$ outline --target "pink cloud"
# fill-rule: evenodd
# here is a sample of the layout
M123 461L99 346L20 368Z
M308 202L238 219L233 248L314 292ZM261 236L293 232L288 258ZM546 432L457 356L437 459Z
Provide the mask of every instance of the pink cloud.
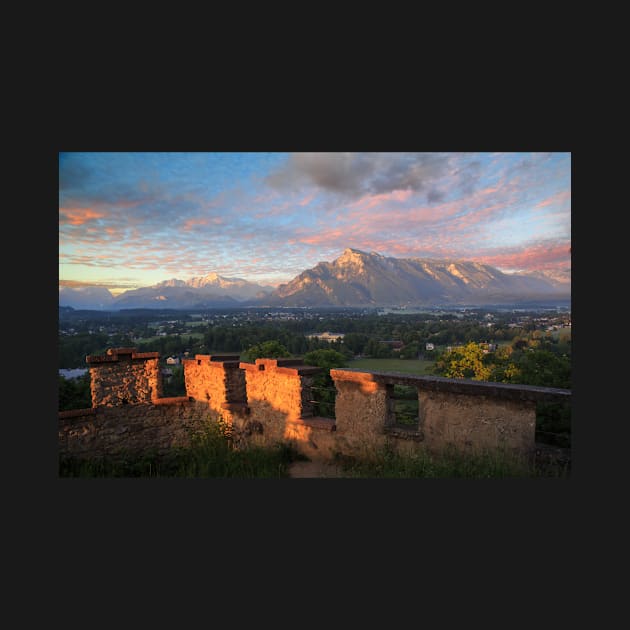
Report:
M370 209L376 206L392 201L401 202L406 201L412 194L412 189L405 189L403 190L395 190L389 193L385 193L374 195L365 195L357 201L350 206L362 208L364 210Z
M551 196L540 202L533 207L538 208L542 208L550 205L556 203L562 203L571 199L571 191L562 191Z
M73 208L71 209L60 209L60 223L63 224L77 225L78 226L90 221L105 217L106 213L96 211L90 208Z
M185 231L190 231L196 226L202 226L212 224L218 225L223 223L223 220L219 217L205 217L201 218L193 218L186 220L184 224L182 229Z
M571 260L570 243L558 243L551 245L548 243L540 243L523 249L501 252L501 253L477 256L476 259L480 262L501 268L509 269L540 270L548 268L556 268L560 265L570 265Z
M339 229L334 229L303 237L297 237L295 241L311 245L318 244L328 244L332 241L347 236L346 232Z

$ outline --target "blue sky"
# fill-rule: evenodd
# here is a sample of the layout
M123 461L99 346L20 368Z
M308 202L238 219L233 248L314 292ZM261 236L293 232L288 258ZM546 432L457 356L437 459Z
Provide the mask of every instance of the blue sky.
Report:
M565 153L101 153L60 153L59 158L59 283L66 286L104 286L115 293L172 278L187 279L213 272L269 285L282 283L321 261L332 261L349 247L396 257L472 260L488 264L507 272L544 270L554 272L570 270L571 222L571 154Z

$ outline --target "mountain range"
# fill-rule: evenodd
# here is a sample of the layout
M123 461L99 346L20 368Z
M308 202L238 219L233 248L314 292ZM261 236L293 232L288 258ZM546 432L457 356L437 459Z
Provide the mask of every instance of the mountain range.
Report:
M171 308L184 309L253 306L418 306L460 304L516 303L535 300L569 299L571 294L570 271L552 273L538 272L508 274L488 265L469 261L387 257L377 253L348 248L334 262L321 262L299 274L292 280L275 288L260 285L238 278L226 278L213 273L185 281L173 278L151 286L127 291L115 297L104 287L59 288L59 305L82 309Z

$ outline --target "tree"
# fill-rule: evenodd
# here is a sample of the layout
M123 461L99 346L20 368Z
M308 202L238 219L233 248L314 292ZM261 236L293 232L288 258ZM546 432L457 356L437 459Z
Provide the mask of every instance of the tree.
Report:
M417 359L420 352L420 346L418 342L414 341L414 342L409 343L401 350L400 355L400 359Z
M250 347L245 354L247 361L254 362L258 358L278 358L291 356L286 347L276 340L270 340Z
M491 367L484 362L484 355L482 347L473 341L463 346L457 347L446 353L438 363L437 367L442 372L444 376L452 378L467 378L475 380L488 380L491 374Z
M518 382L523 384L550 387L564 388L568 389L571 388L571 364L569 359L565 357L559 356L547 350L528 350L523 353L517 362L517 365L519 369Z
M58 411L90 408L92 406L91 391L90 386L91 380L89 372L83 376L76 379L66 379L60 375L58 391L59 395L58 404Z
M182 365L171 367L172 373L171 379L164 379L163 386L163 394L165 397L184 396L186 395L186 391L184 374L184 370Z
M344 346L355 354L362 354L367 343L369 339L368 335L361 333L347 333L344 337Z
M312 351L304 355L304 363L307 365L317 366L329 370L335 368L347 367L347 362L346 357L341 353L332 349L321 349L319 350Z

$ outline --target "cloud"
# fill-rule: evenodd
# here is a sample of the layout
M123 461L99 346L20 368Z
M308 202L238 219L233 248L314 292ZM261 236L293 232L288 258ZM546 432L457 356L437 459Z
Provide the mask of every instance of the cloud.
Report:
M438 189L430 189L427 194L427 201L430 203L442 202L445 196L445 193L437 190Z
M299 153L265 162L268 167L253 172L238 165L258 156L240 157L227 164L217 158L220 169L193 170L195 160L147 156L76 156L76 169L69 158L60 158L60 260L78 272L80 266L137 270L138 276L183 278L215 271L230 277L275 278L284 282L321 260L334 260L347 246L399 257L478 259L481 255L503 267L545 262L555 243L566 238L570 222L570 183L567 156L451 154L395 153ZM547 241L542 249L534 240L542 237Z
M138 279L129 279L121 278L116 280L83 281L69 280L64 280L60 279L58 283L59 287L75 288L90 287L104 287L109 289L116 288L138 288Z
M369 194L362 197L351 205L356 206L364 210L366 210L383 205L391 201L400 202L406 201L411 196L412 192L409 188L408 190L395 190L389 193L375 194Z
M218 225L223 223L223 219L219 217L198 217L196 218L191 218L185 221L182 228L185 231L189 231L198 226L206 226L210 224Z
M76 226L80 226L87 222L102 218L106 216L105 212L101 212L88 208L74 208L72 209L68 208L60 210L60 217L59 221L61 225L68 224Z
M299 190L305 187L315 187L322 191L354 199L363 195L375 195L409 189L413 191L433 190L432 196L436 195L434 183L448 172L450 155L446 154L404 153L295 153L290 156L285 164L266 178L267 184L279 190Z
M561 191L557 193L550 196L536 204L533 208L541 208L546 207L553 204L562 204L571 200L571 191Z
M476 256L477 261L503 269L526 270L535 270L554 269L560 267L571 267L571 243L565 241L561 242L553 241L540 241L521 247L508 248L489 253Z

